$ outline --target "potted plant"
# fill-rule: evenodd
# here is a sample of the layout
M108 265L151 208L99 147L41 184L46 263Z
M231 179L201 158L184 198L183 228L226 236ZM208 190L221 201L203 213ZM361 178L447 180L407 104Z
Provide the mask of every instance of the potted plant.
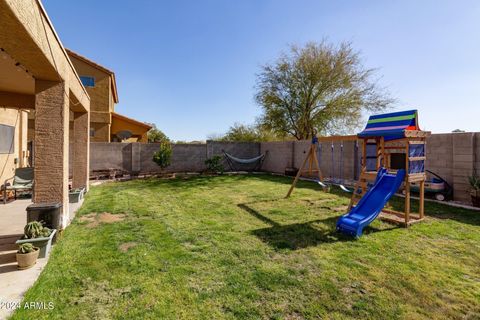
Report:
M472 204L476 207L480 207L480 178L476 173L474 174L468 178L472 189L470 190Z
M39 248L32 245L34 244L31 243L23 243L19 245L19 248L16 254L16 257L18 265L18 269L22 270L27 269L35 265L38 257L39 255Z
M28 223L24 228L24 234L21 239L17 240L16 244L32 243L39 248L39 258L45 258L51 250L52 242L54 236L56 232L56 229L51 229L44 227L42 223L38 221L33 221Z
M69 203L77 203L83 199L85 192L85 187L81 187L79 188L71 189L69 192Z

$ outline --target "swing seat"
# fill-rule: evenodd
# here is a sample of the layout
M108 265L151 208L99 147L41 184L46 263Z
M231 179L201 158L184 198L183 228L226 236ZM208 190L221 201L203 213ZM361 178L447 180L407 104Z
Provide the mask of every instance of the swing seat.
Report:
M321 181L315 181L323 188L328 188L328 186L324 183Z
M345 192L352 193L353 191L344 186L345 185L340 184L338 185L341 190Z

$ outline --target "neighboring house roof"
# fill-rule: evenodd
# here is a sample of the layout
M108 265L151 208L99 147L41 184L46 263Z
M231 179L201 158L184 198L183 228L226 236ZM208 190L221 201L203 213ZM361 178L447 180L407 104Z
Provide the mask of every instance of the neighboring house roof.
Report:
M417 110L409 110L407 111L397 112L370 116L366 127L358 136L362 138L371 137L385 137L385 140L392 140L404 138L406 135L406 131L420 130L418 123L418 114Z
M152 126L143 122L138 121L120 114L113 112L112 113L112 118L116 118L133 124L142 127L144 127L147 131L151 129L152 127Z
M69 49L65 48L66 52L70 55L88 64L93 67L110 75L112 79L112 88L113 96L115 103L119 103L117 88L116 84L115 73L112 71L98 64L79 54Z

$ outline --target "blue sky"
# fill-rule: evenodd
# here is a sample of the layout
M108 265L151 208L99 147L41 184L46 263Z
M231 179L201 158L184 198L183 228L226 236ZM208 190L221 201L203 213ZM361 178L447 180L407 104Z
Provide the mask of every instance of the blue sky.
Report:
M43 0L44 4L65 46L115 71L118 84L120 102L115 111L142 121L153 122L173 140L204 140L208 135L225 132L234 122L252 123L261 111L253 99L256 74L262 64L272 61L291 44L301 44L326 38L332 42L350 41L361 52L365 66L379 68L378 75L382 76L381 82L398 99L397 110L419 108L421 128L437 133L449 132L457 128L472 131L480 131L480 1L352 1L262 0L149 1Z

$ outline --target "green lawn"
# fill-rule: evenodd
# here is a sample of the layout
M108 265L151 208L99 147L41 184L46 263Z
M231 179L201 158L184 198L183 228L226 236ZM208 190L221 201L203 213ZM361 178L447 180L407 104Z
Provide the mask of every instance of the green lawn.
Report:
M323 192L312 182L300 182L291 199L284 199L291 179L265 175L179 178L171 180L154 179L105 184L91 189L80 213L53 250L49 263L37 282L26 294L25 301L54 301L54 310L17 310L12 319L276 319L480 319L480 213L426 203L427 221L406 229L375 221L362 238L354 240L335 233L335 224L348 202L348 196L339 191ZM94 223L91 212L125 214L124 220L111 223Z

